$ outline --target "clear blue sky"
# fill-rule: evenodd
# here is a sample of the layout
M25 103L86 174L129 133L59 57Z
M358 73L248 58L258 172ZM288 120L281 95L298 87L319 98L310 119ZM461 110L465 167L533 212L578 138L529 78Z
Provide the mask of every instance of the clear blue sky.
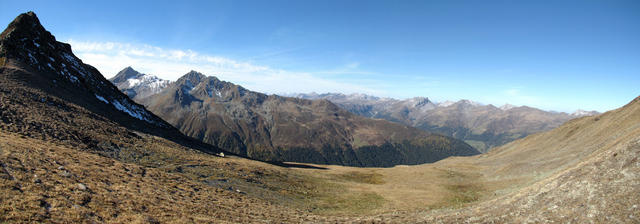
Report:
M140 70L171 79L187 72L190 66L256 90L271 93L294 92L361 92L398 98L425 96L437 101L467 99L498 105L506 103L539 107L543 109L569 112L578 109L606 111L622 106L640 94L640 1L360 1L207 1L183 3L179 1L95 1L11 1L1 0L0 23L8 24L19 13L31 10L36 12L44 26L62 41L71 41L74 48L85 62L93 63L107 77L111 77L116 69L127 63ZM189 57L158 58L159 62L153 62L158 55L177 51L212 57L220 60L199 59L198 63L188 61ZM120 53L109 52L103 43L115 43ZM126 51L128 60L117 60ZM216 66L208 66L206 62L216 62ZM164 68L165 63L173 66Z

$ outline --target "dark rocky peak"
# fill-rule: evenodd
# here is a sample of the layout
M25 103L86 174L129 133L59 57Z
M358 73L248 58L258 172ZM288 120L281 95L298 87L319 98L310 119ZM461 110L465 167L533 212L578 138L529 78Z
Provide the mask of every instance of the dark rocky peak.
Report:
M213 76L209 76L205 78L204 78L200 84L198 85L200 86L204 89L211 91L223 91L221 90L232 88L237 86L231 83L219 80L217 77Z
M225 97L227 92L229 88L229 85L224 85L227 83L219 81L216 77L210 76L203 77L196 77L201 80L199 82L193 81L193 82L188 79L183 82L181 89L187 90L193 95L200 98L221 98Z
M415 97L411 100L412 102L414 107L421 107L429 104L432 103L427 97Z
M204 79L208 77L203 74L199 72L195 71L192 70L181 77L175 82L181 85L183 85L184 84L192 86L190 87L194 87L197 85Z
M197 98L204 96L206 93L206 91L202 89L196 89L196 86L199 86L202 81L207 78L204 74L192 70L181 77L175 82L170 86L169 90L173 95L174 101L184 106L188 106L192 101L203 101Z
M205 79L208 78L203 74L192 70L181 77L174 83L177 92L178 91L180 95L188 94ZM181 97L181 99L187 99L182 97Z
M133 68L129 66L118 72L114 77L110 79L111 82L118 83L123 82L129 79L136 79L145 74L143 74L133 69Z
M37 62L37 59L42 59L43 54L59 52L71 53L71 49L70 45L57 42L54 36L41 25L36 15L32 12L30 12L21 14L12 21L8 26L0 35L0 57L6 57L16 59L27 59L28 62ZM42 53L40 54L33 54L29 55L29 53ZM43 60L47 62L51 60Z
M55 41L55 38L47 31L44 28L41 24L35 13L30 11L26 13L21 14L12 21L4 31L0 34L0 38L4 40L18 40L25 37L30 37L30 39L39 39Z
M91 85L99 85L97 81L104 85L103 80L98 80L94 77L98 72L93 67L83 64L82 61L73 55L70 45L65 43L57 42L54 36L43 28L34 12L20 14L0 35L0 57L19 61L41 72L52 73L60 75L63 79L76 84L87 83Z
M241 86L228 82L219 80L216 76L208 76L196 71L191 71L184 75L175 82L175 88L181 95L188 93L197 97L205 97L228 98L237 98L245 96L249 91ZM181 99L190 99L187 97L181 97Z
M46 83L45 88L50 88L54 90L66 90L74 92L73 97L79 104L92 107L97 103L108 105L139 120L162 126L168 126L165 122L151 114L142 107L131 100L114 86L95 68L84 63L74 55L69 44L58 42L40 23L34 12L20 14L0 35L0 61L12 60L17 62L27 70L34 74L33 78L26 81L41 80L37 82L30 82L30 84L41 83Z

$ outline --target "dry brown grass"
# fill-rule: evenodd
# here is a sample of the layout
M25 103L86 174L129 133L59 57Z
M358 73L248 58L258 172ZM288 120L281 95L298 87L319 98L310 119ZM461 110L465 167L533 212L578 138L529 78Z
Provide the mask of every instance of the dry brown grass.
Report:
M75 104L20 85L2 76L3 87L0 91L0 166L0 222L75 222L138 223L243 222L344 222L348 221L411 222L636 222L640 198L631 196L640 195L640 164L637 158L640 153L640 99L621 109L598 116L573 120L552 131L531 136L504 146L484 155L452 158L431 164L385 168L363 168L316 165L327 169L286 168L235 157L221 158L206 154L165 139L125 128Z
M266 220L301 220L295 209L284 209L272 203L239 193L211 186L189 179L182 175L171 173L159 168L152 168L120 162L76 149L48 144L40 141L0 132L2 150L0 160L4 169L0 200L0 219L9 222L82 222L91 221L115 223L147 222L151 224L155 221L164 222L222 222L226 221L239 222ZM88 189L82 190L78 184L84 184Z
M350 171L345 173L337 175L335 176L341 179L343 179L347 181L351 181L359 183L374 184L384 184L385 182L382 175L374 172L366 172Z
M575 120L553 132L533 136L513 143L491 153L470 158L460 157L452 158L432 164L386 168L362 168L322 165L313 165L328 169L285 168L239 158L219 158L197 152L159 138L141 134L124 163L75 148L2 132L1 161L7 172L1 172L3 183L2 213L6 221L82 221L91 220L113 222L153 221L170 222L228 221L233 222L277 221L292 222L370 221L391 222L480 222L541 221L546 220L571 221L582 212L593 215L575 220L589 221L634 221L628 215L638 203L637 199L627 196L638 193L638 147L630 144L640 136L640 119L635 112L622 111L613 115ZM68 178L61 177L62 170L56 170L59 162L73 175ZM88 191L78 191L77 182L88 185ZM42 184L33 183L33 173L42 180ZM602 158L615 158L614 164L607 164ZM593 207L596 201L611 208ZM590 209L576 210L581 204ZM617 127L616 132L610 133L611 126ZM549 207L561 212L547 212ZM611 180L618 184L606 184Z
M0 222L19 223L264 223L344 222L440 223L541 223L546 222L571 223L640 223L640 119L640 96L625 107L597 116L572 120L552 131L533 135L478 156L451 158L431 164L385 168L361 168L334 166L320 166L328 169L287 168L235 157L220 158L194 149L213 153L216 149L185 137L169 126L161 128L133 118L95 99L92 90L120 94L100 77L78 86L60 79L60 75L31 71L18 62L3 60L0 72ZM362 120L364 126L386 131L385 137L406 139L403 133L416 137L410 132L399 131L404 127L383 122ZM325 101L305 102L323 107L334 107ZM291 141L299 141L287 132L282 136ZM434 143L448 145L451 139L440 140ZM107 89L94 89L97 84ZM337 133L345 130L331 129ZM359 141L367 140L361 135Z

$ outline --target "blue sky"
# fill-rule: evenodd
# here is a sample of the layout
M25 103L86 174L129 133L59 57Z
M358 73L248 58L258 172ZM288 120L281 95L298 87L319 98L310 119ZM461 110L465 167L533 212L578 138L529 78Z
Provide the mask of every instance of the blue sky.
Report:
M505 103L538 107L543 109L570 112L577 109L605 111L622 106L640 94L640 1L324 1L208 1L184 3L176 1L100 1L88 3L84 1L1 1L0 22L7 24L21 12L34 10L45 27L61 41L71 43L75 53L87 63L94 65L108 78L125 66L130 65L142 72L154 74L167 79L174 79L193 69L240 84L250 89L267 93L318 92L368 93L373 95L400 98L424 96L436 101L468 99L487 104L501 105Z

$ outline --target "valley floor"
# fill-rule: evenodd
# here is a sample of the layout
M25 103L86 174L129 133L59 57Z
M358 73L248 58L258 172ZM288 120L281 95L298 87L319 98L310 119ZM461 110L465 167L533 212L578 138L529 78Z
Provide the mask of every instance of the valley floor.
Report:
M177 152L182 147L160 140L166 147L155 146L144 156L125 162L97 155L93 152L71 146L44 141L6 132L0 132L0 162L2 166L0 190L0 220L11 222L79 222L88 221L125 223L136 222L144 223L163 222L271 222L321 222L367 220L388 222L399 217L392 215L419 209L453 207L478 200L485 190L474 182L479 177L425 165L412 167L404 166L393 168L361 168L304 164L286 164L289 168L233 157L222 158L193 151L171 158L166 156ZM381 213L391 213L389 217L371 217Z

